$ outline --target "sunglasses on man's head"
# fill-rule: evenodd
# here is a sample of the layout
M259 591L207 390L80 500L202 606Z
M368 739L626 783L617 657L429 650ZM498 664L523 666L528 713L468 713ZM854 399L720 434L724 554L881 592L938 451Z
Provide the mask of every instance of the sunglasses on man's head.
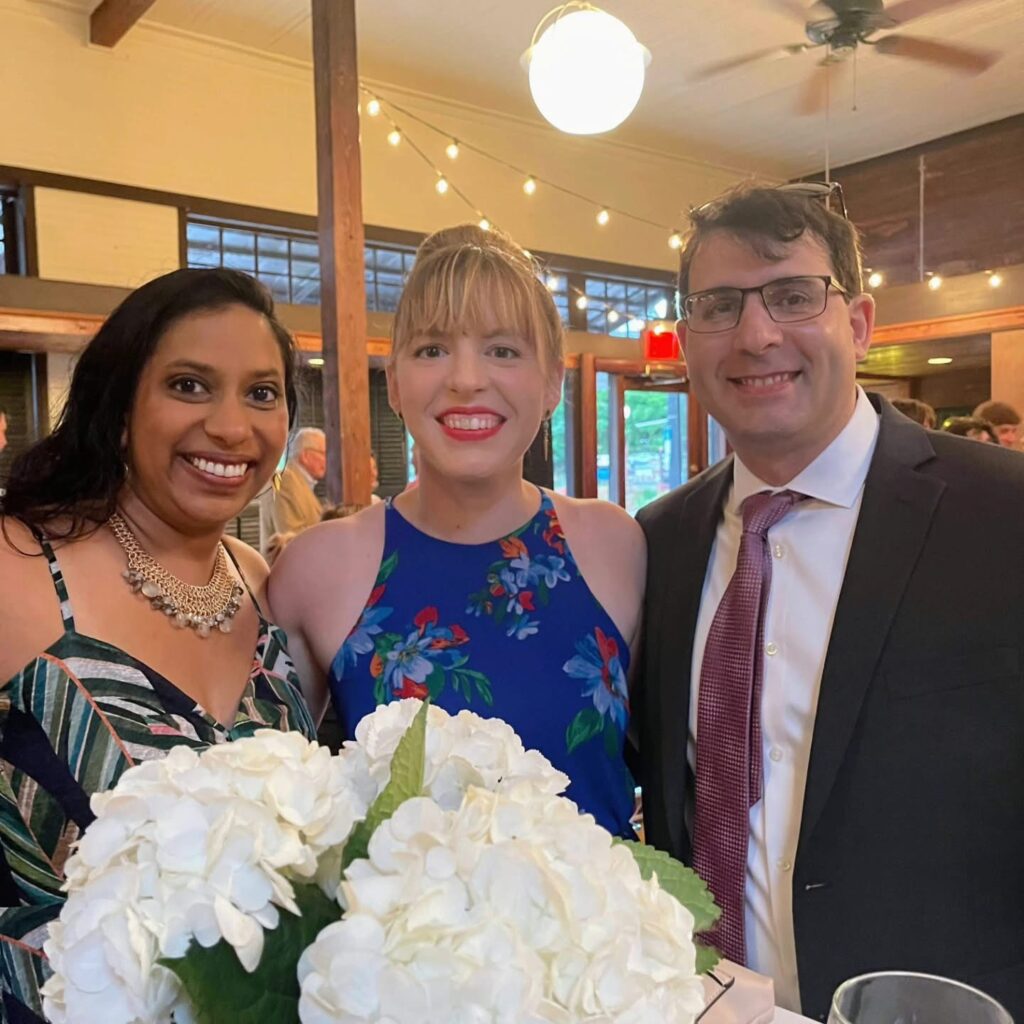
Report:
M843 218L849 220L848 213L841 184L837 181L813 181L809 182L794 182L775 186L773 190L802 196L814 199L821 199L826 203L826 207L831 209L830 203L832 196L836 198L839 208L839 212ZM699 217L707 210L721 202L721 198L715 198L691 210L691 217Z

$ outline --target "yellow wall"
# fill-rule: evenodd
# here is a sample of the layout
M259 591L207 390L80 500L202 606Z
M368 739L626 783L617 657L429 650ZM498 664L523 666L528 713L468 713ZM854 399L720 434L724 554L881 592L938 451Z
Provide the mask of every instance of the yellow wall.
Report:
M87 15L62 6L30 0L0 0L4 60L0 64L0 95L5 96L1 163L307 214L316 212L313 78L309 65L225 46L141 23L113 50L88 45ZM722 190L754 168L729 169L603 140L572 138L543 125L435 99L388 90L387 94L445 130L535 174L670 227L682 221L682 211ZM531 200L522 195L521 177L467 152L450 166L443 152L448 140L410 122L408 133L436 162L451 168L451 178L490 218L532 248L630 264L672 267L666 231L616 218L603 230L595 225L596 208L542 187ZM363 129L364 220L370 224L425 231L476 216L455 195L437 196L431 171L406 144L394 149L384 140L388 127L383 118L365 119ZM124 206L125 216L143 216L130 233L136 248L114 272L148 275L166 250L165 223ZM43 265L84 271L79 238L57 233L68 254L39 251Z
M180 265L177 211L170 207L38 187L35 191L36 230L39 259L39 276L47 279L130 287L135 287Z

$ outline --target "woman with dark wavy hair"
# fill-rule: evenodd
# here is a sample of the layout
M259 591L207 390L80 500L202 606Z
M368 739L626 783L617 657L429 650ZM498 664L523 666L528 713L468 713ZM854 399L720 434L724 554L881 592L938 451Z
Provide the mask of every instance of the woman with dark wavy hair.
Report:
M89 797L114 785L125 768L182 744L196 747L235 739L265 727L316 734L278 631L260 611L267 566L256 552L224 534L225 526L266 486L281 456L295 408L294 345L261 285L235 270L187 270L166 274L131 293L104 324L78 360L63 415L53 433L16 459L0 509L0 696L0 979L5 1019L43 1020L38 987L48 973L41 949L47 922L59 915L64 862L72 844L92 819Z

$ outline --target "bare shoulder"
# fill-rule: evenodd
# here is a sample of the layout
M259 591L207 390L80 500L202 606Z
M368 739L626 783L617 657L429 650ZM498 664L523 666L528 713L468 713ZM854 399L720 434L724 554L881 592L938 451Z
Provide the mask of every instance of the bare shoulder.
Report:
M0 588L0 683L10 678L40 652L46 649L61 635L59 603L46 559L41 556L39 543L28 528L18 521L8 518L0 520L0 578L4 582Z
M552 498L566 541L580 572L592 592L627 640L632 643L638 629L646 571L646 541L640 525L622 508L609 502L593 499L578 499L552 493Z
M262 591L265 587L269 572L269 568L265 560L259 552L240 539L230 536L225 536L222 541L235 560L246 582L254 592Z
M276 562L270 575L269 588L270 600L276 614L284 621L326 600L337 601L340 589L357 589L363 577L370 571L375 575L384 539L384 508L382 504L375 504L352 516L320 524L304 531L289 543Z
M579 499L552 492L551 496L560 520L574 551L573 538L587 545L600 545L606 558L620 560L629 565L639 562L642 571L646 556L646 543L642 529L633 517L621 507L608 501L596 499Z

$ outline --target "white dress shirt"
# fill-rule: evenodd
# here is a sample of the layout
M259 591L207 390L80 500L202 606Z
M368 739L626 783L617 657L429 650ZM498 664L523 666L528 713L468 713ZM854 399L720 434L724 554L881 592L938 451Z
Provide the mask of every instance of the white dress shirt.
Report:
M859 386L854 413L844 429L810 465L782 488L763 483L736 457L732 485L710 555L694 641L688 751L690 767L695 770L696 733L700 671L710 624L736 567L742 525L740 506L747 497L760 491L790 489L808 497L768 532L772 555L772 576L765 617L761 712L764 774L763 798L751 808L746 885L745 920L748 967L774 978L777 1005L799 1013L800 1003L792 912L793 870L820 682L836 607L857 522L865 480L877 440L879 418Z

